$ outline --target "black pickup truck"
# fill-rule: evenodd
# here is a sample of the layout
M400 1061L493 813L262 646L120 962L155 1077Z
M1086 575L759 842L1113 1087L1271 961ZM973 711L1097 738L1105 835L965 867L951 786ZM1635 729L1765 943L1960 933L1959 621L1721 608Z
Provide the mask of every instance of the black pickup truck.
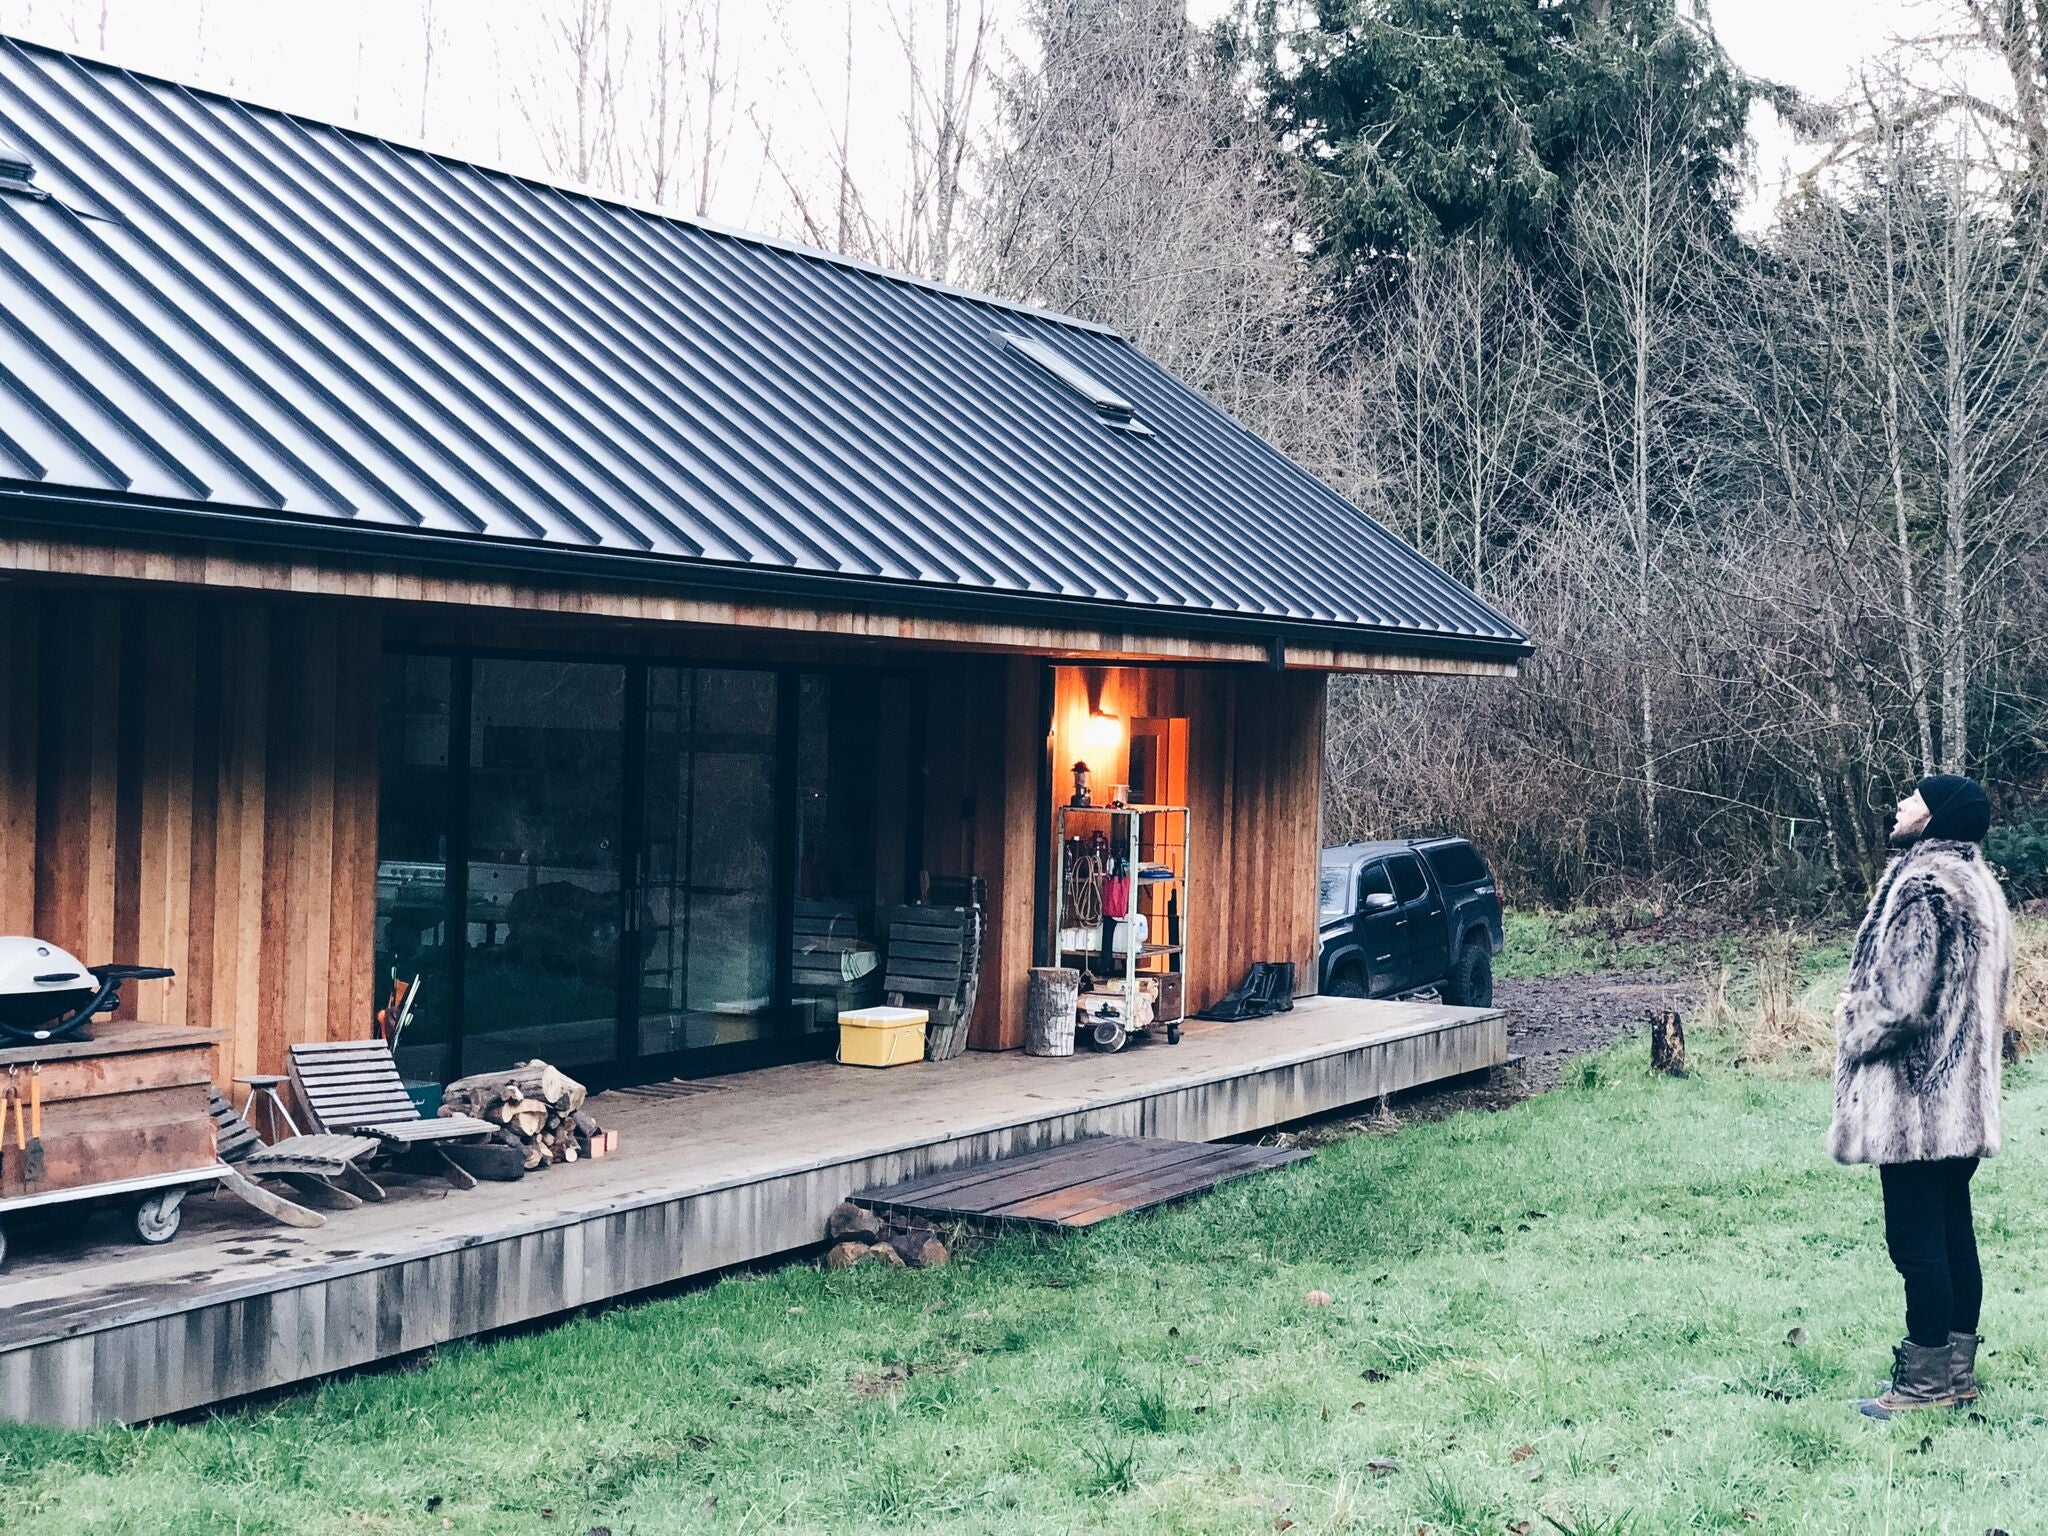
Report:
M1353 843L1323 850L1319 894L1319 983L1324 995L1378 998L1437 988L1446 1002L1462 1006L1490 1006L1492 999L1492 958L1503 945L1502 913L1493 874L1475 847L1465 840L1443 838Z

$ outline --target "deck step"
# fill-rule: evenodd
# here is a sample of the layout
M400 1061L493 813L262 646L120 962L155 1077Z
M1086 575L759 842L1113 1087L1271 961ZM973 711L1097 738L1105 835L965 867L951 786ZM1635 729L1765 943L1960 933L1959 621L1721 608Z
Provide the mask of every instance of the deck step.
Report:
M1230 1180L1303 1160L1313 1155L1305 1150L1103 1135L966 1167L891 1186L860 1191L851 1198L858 1204L902 1217L1032 1225L1073 1229L1197 1194Z

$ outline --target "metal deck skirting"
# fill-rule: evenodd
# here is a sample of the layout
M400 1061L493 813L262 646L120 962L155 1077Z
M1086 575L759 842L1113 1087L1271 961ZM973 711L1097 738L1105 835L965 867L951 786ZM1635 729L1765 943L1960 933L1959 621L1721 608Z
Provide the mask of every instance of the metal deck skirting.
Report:
M984 1054L879 1073L812 1063L721 1079L723 1091L666 1103L606 1095L594 1105L623 1138L618 1156L440 1198L426 1192L334 1216L320 1232L285 1231L201 1199L178 1241L157 1250L67 1237L19 1242L0 1280L0 1417L67 1427L147 1420L408 1353L816 1243L829 1209L851 1192L1099 1134L1215 1141L1500 1064L1506 1056L1504 1019L1495 1011L1309 998L1288 1015L1248 1024L1192 1026L1183 1044L1053 1060Z

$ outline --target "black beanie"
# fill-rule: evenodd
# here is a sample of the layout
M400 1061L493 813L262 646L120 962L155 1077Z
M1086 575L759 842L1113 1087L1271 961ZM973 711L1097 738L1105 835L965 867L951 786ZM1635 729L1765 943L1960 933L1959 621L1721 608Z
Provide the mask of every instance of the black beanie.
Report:
M1993 809L1985 790L1973 779L1961 775L1937 774L1919 780L1918 792L1930 811L1929 820L1920 837L1979 842L1989 829Z

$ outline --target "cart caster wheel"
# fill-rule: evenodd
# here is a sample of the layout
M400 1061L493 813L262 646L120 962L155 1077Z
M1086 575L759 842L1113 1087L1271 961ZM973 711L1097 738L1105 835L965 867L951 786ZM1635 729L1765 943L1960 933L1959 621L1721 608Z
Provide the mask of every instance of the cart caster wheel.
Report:
M1167 1040L1170 1045L1178 1045L1182 1037L1182 1030L1179 1023L1169 1025L1167 1032Z
M182 1220L182 1204L186 1191L181 1188L144 1198L136 1207L134 1223L137 1236L144 1244L157 1245L170 1241L179 1230Z
M1127 1042L1127 1033L1121 1025L1106 1021L1094 1024L1091 1034L1091 1042L1097 1050L1112 1053L1122 1050Z

